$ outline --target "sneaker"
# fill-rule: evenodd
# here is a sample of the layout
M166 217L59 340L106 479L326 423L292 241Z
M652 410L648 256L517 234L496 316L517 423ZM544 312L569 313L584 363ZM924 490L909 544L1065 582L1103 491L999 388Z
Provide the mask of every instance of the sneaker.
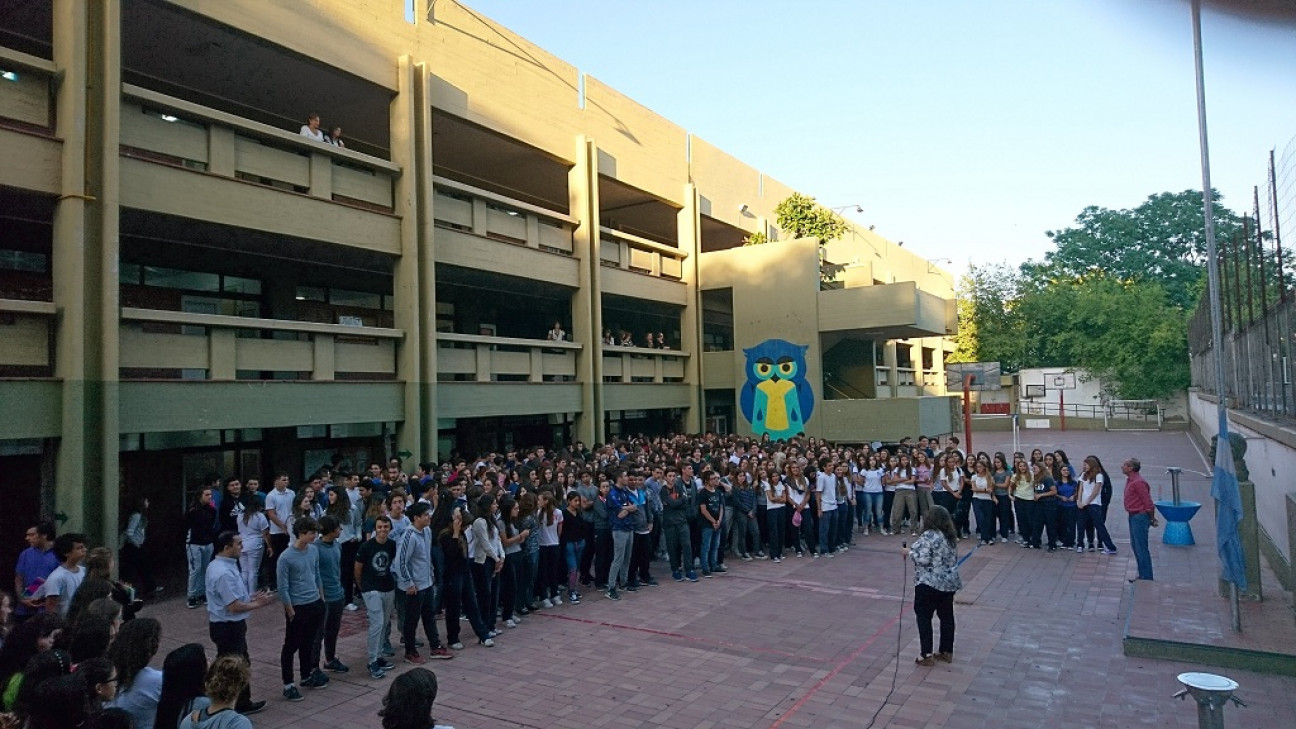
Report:
M396 666L392 662L380 657L375 663L381 670L385 671L394 670Z
M433 659L446 660L452 659L453 655L445 648L441 646L429 649L429 658Z
M796 557L798 558L802 558L804 555L802 551L797 551L796 553Z
M491 648L495 646L495 641L491 638L487 638L479 640L479 645L486 647Z
M744 554L740 556L743 561L752 561L753 559L751 555L749 554Z
M1087 551L1092 553L1097 551L1095 546L1093 545L1089 545Z
M757 551L754 556L758 559L767 559L768 557L764 551Z
M712 572L707 570L703 570L702 575L702 577L707 578L712 578Z
M679 582L684 580L684 574L680 571L676 570L672 572L672 579Z
M835 558L836 552L832 551L828 551L825 555L830 558Z
M714 572L725 573L727 572L727 568L722 564L720 564L713 570Z
M655 578L649 577L643 584L650 587L654 586L658 586L660 584Z
M776 563L780 563L782 562L782 558L780 557L772 557L772 562Z
M818 552L814 552L816 553L813 553L813 558L817 559L820 556ZM802 554L798 553L798 557L802 556L800 555Z
M367 665L369 677L374 680L385 678L386 674L385 670L381 668L377 662L374 662Z
M685 574L685 579L690 582L698 582L699 578L696 572L690 571Z
M407 652L404 658L405 662L417 665L421 665L426 663L426 659L416 651L411 652Z
M344 609L349 612L355 612L359 610L359 606L353 602L345 605Z
M563 602L561 597L556 595L552 599L553 604L556 606L562 606Z
M235 708L236 712L245 716L258 713L265 709L267 703L264 699L260 701L251 701Z
M541 607L546 608L553 608L554 604L552 600L545 598L541 603Z
M1073 550L1077 553L1082 553L1085 551L1084 550L1083 546L1076 546Z
M298 702L303 700L304 698L295 685L288 685L283 691L283 695L286 700L293 702Z
M187 609L195 609L199 607L199 603L197 598L188 598L186 605Z
M503 634L503 631L498 629L493 629L488 632L488 636L492 638L497 637Z
M1115 555L1117 554L1117 550L1113 549L1103 549L1102 552L1105 555Z
M620 600L620 596L615 589L611 589L606 592L607 599L608 598L615 601Z
M608 591L608 585L605 583L596 583L594 586L596 590L604 592Z
M323 669L336 673L345 673L349 671L349 667L342 663L335 657L324 664Z
M300 682L302 687L313 689L321 689L327 686L329 682L328 677L319 669L315 669L310 676L304 679Z
M576 605L580 604L581 598L578 594L573 592L569 595L568 602L571 605Z
M1004 543L1008 542L1007 537L1001 536L999 539L1000 543Z
M449 644L448 648L455 650L464 650L464 643L457 641Z
M1018 544L1021 548L1026 549L1032 548L1030 547L1032 546L1027 543L1023 542L1018 542Z
M524 606L516 610L517 614L521 616L526 616L531 614L532 612L528 607Z
M632 583L625 586L625 590L628 592L634 592L638 591L639 587L637 584Z
M382 648L381 653L382 657L393 657L396 655L394 650L392 646L388 645Z
M512 619L507 619L504 624L506 628L511 629L516 628L518 624L516 620Z

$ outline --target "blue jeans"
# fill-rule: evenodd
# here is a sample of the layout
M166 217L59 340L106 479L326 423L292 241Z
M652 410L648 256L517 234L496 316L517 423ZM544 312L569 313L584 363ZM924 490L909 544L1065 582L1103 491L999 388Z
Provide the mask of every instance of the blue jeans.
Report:
M566 543L564 547L564 553L567 572L567 589L574 592L578 583L578 577L581 557L585 548L585 540L580 540Z
M852 516L855 506L847 502L839 504L837 511L836 528L837 540L839 544L849 544L853 543Z
M702 525L701 538L700 565L704 573L712 571L718 562L718 556L721 539L721 530L714 527L709 522Z
M884 524L883 509L884 494L881 492L863 492L863 525L867 527L874 527L880 530Z
M819 519L819 553L826 553L835 548L837 536L836 529L837 518L836 508L829 510L824 510Z
M188 579L187 597L192 600L205 596L205 573L213 555L213 545L196 545L188 544L186 549L187 555Z
M996 506L990 499L974 499L972 501L973 509L976 515L977 526L981 542L993 542L995 535L995 521L994 517Z
M1136 559L1139 579L1152 580L1154 575L1149 546L1149 531L1151 523L1151 515L1147 513L1129 514L1129 529L1131 540L1131 547Z

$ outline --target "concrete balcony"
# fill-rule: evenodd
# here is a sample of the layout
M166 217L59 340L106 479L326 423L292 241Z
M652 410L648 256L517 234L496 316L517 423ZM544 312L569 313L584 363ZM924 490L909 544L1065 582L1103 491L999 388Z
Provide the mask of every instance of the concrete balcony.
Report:
M307 139L301 135L124 83L121 128L121 204L127 207L394 254L400 252L400 219L393 214L395 180L401 173L400 167L385 160Z
M575 288L580 285L578 261L573 257L573 231L580 221L565 213L549 210L441 177L435 177L434 221L437 228L437 262L523 278L543 280Z
M636 236L601 227L599 253L602 270L602 291L606 293L651 300L682 306L688 304L688 289L682 282L684 262L688 255L685 251Z
M49 376L53 370L53 348L56 307L52 302L0 299L0 368L18 368L31 371L32 376Z
M483 383L503 381L507 378L533 383L575 380L577 356L583 345L568 342L447 333L438 333L437 371L439 376L457 377L471 376L473 382Z
M818 319L820 332L857 331L878 339L903 339L953 334L958 329L954 301L919 290L915 282L900 282L895 284L865 286L819 291Z
M315 381L393 380L396 373L396 345L404 336L403 331L392 329L127 308L122 311L120 367L124 370L147 371L149 378L218 381L249 380L248 373L272 372ZM260 337L265 332L274 338ZM253 333L252 338L239 333Z
M0 160L0 186L52 194L59 192L61 173L61 142L53 136L54 114L54 81L57 67L50 61L7 48L0 47L0 85Z
M685 365L690 353L679 351L629 347L605 346L603 353L603 376L608 380L625 383L651 383L682 382L685 375Z

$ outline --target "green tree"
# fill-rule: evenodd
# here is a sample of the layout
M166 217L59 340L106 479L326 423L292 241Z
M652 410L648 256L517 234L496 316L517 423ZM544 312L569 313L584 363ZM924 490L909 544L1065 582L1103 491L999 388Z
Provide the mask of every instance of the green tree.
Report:
M816 238L822 243L840 238L848 232L850 226L842 217L818 204L814 198L795 192L775 206L776 224L789 238ZM744 245L757 245L769 242L769 238L762 232L756 232L744 240Z
M1184 309L1194 306L1204 287L1206 248L1201 191L1187 190L1182 192L1154 194L1134 209L1115 210L1093 206L1086 207L1077 217L1075 226L1045 233L1058 248L1045 254L1043 263L1029 262L1023 265L1023 273L1032 278L1076 277L1098 272L1125 281L1156 281L1164 287L1171 303ZM1220 203L1221 197L1216 191L1213 195L1217 241L1226 241L1241 233L1241 218Z
M959 331L956 337L956 350L947 361L954 362L1000 362L1002 369L1009 372L1031 365L1024 360L1025 348L1021 335L1023 324L1018 311L1018 292L1021 281L1020 273L1005 263L978 265L970 265L960 282L957 300L958 304Z

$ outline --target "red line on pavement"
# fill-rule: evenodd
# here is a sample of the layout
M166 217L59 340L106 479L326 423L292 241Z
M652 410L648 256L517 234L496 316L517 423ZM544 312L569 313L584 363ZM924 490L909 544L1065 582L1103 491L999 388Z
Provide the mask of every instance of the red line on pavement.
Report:
M827 660L801 654L773 649L752 647L741 644L681 634L673 632L614 623L572 617L568 616L540 613L533 613L534 616L575 622L585 624L639 632L665 637L676 638L696 643L706 643L721 647L732 648L758 653L764 653L819 662L825 662Z
M842 670L857 658L877 640L882 634L893 626L901 619L902 615L897 615L879 629L867 640L849 656L837 664L830 672L817 682L810 690L771 725L769 729L775 729L785 722L788 718L797 712L807 701Z

